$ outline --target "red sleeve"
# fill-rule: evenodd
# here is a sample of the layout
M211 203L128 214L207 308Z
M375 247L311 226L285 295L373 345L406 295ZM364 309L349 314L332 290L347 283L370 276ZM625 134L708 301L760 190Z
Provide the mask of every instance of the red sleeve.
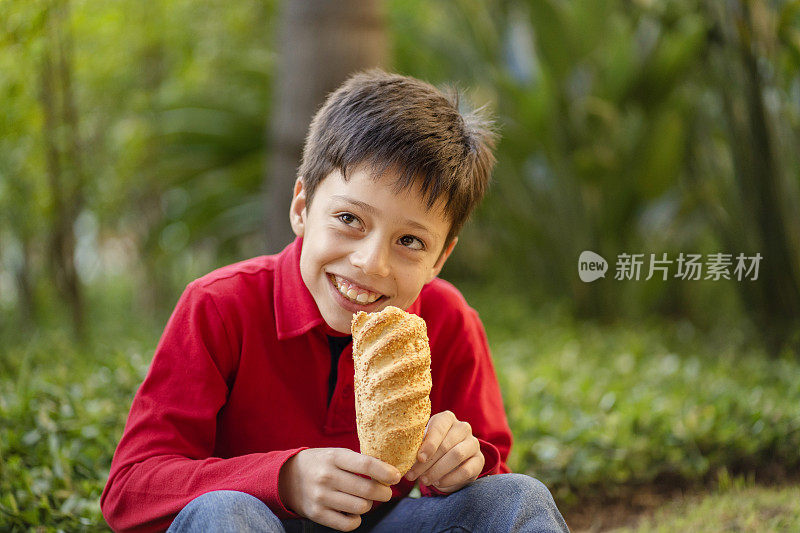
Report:
M512 443L512 436L504 408L501 394L484 329L476 311L468 306L459 293L458 301L464 306L442 325L434 325L438 329L431 336L433 389L431 395L433 414L446 410L452 411L458 419L469 422L474 436L478 438L485 465L478 477L511 472L506 463ZM431 486L420 485L422 496L441 495L446 494ZM438 357L440 364L432 362Z
M116 531L149 531L166 529L180 510L193 499L206 492L225 489L246 492L262 500L281 518L297 517L280 502L278 490L278 475L281 467L289 458L305 448L251 454L227 459L214 457L217 414L226 401L229 383L234 374L238 361L220 315L210 295L193 282L183 293L163 333L147 376L135 396L124 432L113 458L108 481L101 497L101 509L108 524Z

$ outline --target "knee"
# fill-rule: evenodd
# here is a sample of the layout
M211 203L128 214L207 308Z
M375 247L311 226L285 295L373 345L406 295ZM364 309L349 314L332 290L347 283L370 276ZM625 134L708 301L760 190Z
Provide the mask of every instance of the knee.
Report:
M497 510L504 519L509 521L509 530L520 531L552 531L569 532L568 528L556 505L551 493L543 483L532 477L523 474L509 473L487 477L494 478L490 489L492 493L496 494L496 501L506 504Z
M508 473L489 476L483 479L491 480L491 489L493 493L502 494L502 498L507 501L515 499L532 503L543 504L548 504L553 502L553 498L550 492L544 484L538 480L530 476L516 473Z
M205 493L190 501L184 509L188 511L202 510L216 515L227 514L237 515L238 514L247 514L260 505L264 505L261 501L249 494L243 492L228 490L218 490Z
M247 493L227 490L220 490L206 493L190 501L178 515L171 526L169 531L200 531L204 530L227 531L251 531L255 530L270 531L282 531L281 522L269 509L266 505L257 498Z

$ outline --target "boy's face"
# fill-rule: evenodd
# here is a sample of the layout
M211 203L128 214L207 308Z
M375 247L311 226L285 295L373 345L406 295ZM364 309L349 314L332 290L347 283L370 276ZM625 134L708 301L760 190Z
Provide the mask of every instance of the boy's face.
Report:
M440 202L428 210L417 186L396 194L392 187L397 177L388 173L375 182L365 169L360 167L349 173L349 180L345 181L338 170L319 182L310 208L306 202L306 192L301 179L296 181L290 212L291 224L296 235L303 237L300 265L301 275L327 324L340 333L349 333L353 314L359 311L374 312L390 305L406 309L415 301L423 286L437 276L456 243L456 239L441 253L450 225Z

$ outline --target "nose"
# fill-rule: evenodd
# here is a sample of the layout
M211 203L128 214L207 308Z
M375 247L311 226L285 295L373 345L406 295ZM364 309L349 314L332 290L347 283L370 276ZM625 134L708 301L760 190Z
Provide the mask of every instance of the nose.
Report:
M389 251L387 246L376 236L376 238L364 239L350 257L351 264L359 268L366 274L380 277L384 277L388 276L390 272L389 265Z

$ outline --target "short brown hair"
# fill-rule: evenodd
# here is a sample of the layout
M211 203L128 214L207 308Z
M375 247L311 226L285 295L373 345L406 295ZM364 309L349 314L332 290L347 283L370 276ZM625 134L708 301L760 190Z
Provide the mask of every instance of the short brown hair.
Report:
M299 173L302 177L309 207L319 183L333 171L339 170L347 181L347 170L366 163L376 178L390 167L399 170L396 185L398 193L418 182L429 210L442 197L445 201L445 212L452 224L445 242L445 247L457 235L473 210L485 195L495 161L493 153L496 135L490 120L483 116L481 109L464 114L460 113L458 92L452 89L447 95L430 84L413 78L373 69L353 75L328 97L313 119L308 132Z

